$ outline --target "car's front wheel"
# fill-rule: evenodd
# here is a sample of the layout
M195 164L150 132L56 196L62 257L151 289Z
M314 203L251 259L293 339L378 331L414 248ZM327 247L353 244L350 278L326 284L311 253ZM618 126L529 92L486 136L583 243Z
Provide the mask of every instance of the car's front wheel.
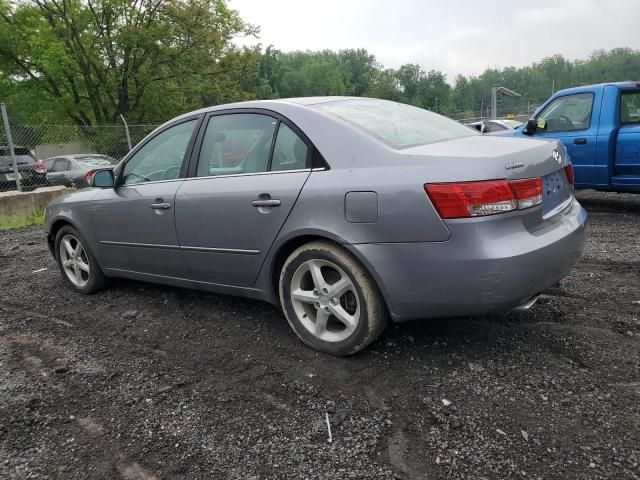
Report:
M387 320L387 312L381 295L372 277L353 256L342 248L329 242L319 241L301 246L290 255L282 267L279 284L281 305L290 325L299 338L312 348L335 355L348 355L360 351L376 339L385 328Z
M102 288L106 282L106 278L102 272L96 260L84 239L76 229L69 225L65 225L56 233L55 244L56 259L59 267L68 285L77 292L84 294L90 294L95 292Z

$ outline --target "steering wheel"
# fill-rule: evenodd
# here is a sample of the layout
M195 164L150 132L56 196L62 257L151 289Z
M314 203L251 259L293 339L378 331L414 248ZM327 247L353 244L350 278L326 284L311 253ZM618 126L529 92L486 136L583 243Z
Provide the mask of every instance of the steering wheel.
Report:
M564 115L559 115L556 119L559 127L563 128L564 129L568 128L572 128L575 126L574 125L570 118Z

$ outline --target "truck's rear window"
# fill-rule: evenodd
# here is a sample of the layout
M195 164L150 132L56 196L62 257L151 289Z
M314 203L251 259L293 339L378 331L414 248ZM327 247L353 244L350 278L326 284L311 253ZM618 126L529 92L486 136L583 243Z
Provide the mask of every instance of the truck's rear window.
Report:
M622 93L621 98L620 120L622 124L640 123L640 90L636 90L632 91L627 91Z
M374 99L349 99L318 104L317 108L336 116L361 129L395 149L401 149L424 144L457 138L480 135L471 129L453 120L426 110L408 105L389 101Z

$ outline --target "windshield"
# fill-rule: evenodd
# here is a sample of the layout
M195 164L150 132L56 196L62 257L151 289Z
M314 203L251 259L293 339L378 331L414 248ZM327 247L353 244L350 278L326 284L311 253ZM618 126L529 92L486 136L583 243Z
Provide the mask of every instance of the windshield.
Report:
M77 156L73 158L84 165L91 167L107 167L115 165L119 162L115 159L105 155L89 155L85 156Z
M396 149L401 149L419 145L457 138L480 135L471 129L451 119L417 107L389 101L374 99L352 99L317 104L316 107L340 118L363 130L388 145Z

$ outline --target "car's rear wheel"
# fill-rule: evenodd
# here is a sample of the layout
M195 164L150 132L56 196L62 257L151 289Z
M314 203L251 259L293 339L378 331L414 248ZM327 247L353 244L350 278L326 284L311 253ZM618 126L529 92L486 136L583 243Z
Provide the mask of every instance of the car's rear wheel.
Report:
M281 304L287 320L298 337L308 345L315 349L336 355L348 355L360 351L376 339L385 328L387 320L387 312L381 295L372 277L353 256L342 248L328 242L319 241L304 245L293 252L285 262L281 270L279 286Z
M60 228L56 235L55 244L56 260L66 282L73 290L83 294L92 294L105 286L106 278L102 272L95 258L88 247L87 243L77 230L71 226L69 225Z

